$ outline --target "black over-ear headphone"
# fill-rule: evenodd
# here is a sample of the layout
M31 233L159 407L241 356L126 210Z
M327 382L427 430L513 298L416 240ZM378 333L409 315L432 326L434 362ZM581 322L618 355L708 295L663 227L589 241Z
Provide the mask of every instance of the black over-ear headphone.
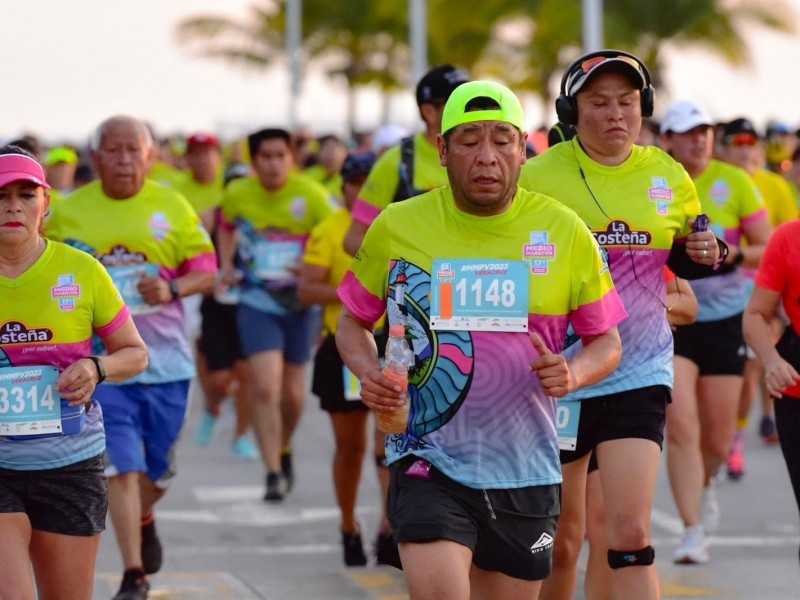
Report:
M606 58L611 59L619 57L624 57L635 62L644 76L645 86L641 91L641 109L642 117L648 117L652 116L654 108L655 90L652 85L650 73L647 68L636 56L623 51L612 49L606 49L585 54L574 61L568 66L562 77L560 87L560 94L555 103L556 110L559 121L576 126L578 119L577 99L567 93L567 86L579 72L585 62L595 58Z

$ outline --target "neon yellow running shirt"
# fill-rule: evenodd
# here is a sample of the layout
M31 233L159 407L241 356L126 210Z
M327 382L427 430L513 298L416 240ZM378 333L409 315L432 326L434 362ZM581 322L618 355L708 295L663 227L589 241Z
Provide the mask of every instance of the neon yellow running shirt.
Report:
M14 280L0 276L0 303L4 308L0 317L0 376L11 380L14 368L32 366L54 366L60 372L79 359L93 354L92 337L95 332L105 336L113 334L126 322L129 313L108 274L96 260L85 253L56 242L48 241L45 251L27 271ZM30 470L51 469L75 463L101 454L105 448L105 437L101 411L97 402L91 402L79 431L73 434L34 439L17 438L13 440L0 436L0 468ZM6 401L9 409L18 406L18 399L7 387L0 402L0 413ZM67 414L74 416L80 412L61 400L62 422ZM25 401L32 402L30 396L26 394Z
M634 146L628 159L619 166L604 166L591 159L576 140L556 145L523 165L519 186L552 196L576 212L591 230L600 245L607 254L613 279L630 317L619 325L623 348L622 360L616 371L599 383L579 390L568 397L572 399L585 399L655 385L673 386L673 340L671 330L665 318L665 287L663 269L673 243L689 234L689 223L701 210L693 182L682 166L659 148ZM580 348L579 341L575 348L570 348L564 353L569 356Z
M526 331L498 330L518 307L527 330L538 333L552 352L560 353L570 324L579 335L596 335L607 331L626 316L596 242L575 214L551 198L518 189L512 205L504 214L488 217L471 216L456 209L450 187L442 187L418 197L390 205L371 225L338 294L351 313L365 322L376 322L386 309L390 325L405 325L415 354L408 387L411 400L410 424L406 434L387 436L387 457L391 463L410 453L425 458L452 479L473 488L512 488L560 483L561 477L555 420L555 399L544 394L537 378L530 373L529 365L537 356ZM478 311L486 316L475 319L472 329L434 329L438 301L444 321L446 289L451 295L450 306Z

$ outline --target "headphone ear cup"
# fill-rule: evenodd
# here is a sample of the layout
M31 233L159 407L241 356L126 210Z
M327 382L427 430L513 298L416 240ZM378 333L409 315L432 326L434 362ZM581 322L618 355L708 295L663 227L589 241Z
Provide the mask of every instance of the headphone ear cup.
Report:
M641 92L641 109L642 117L652 117L654 110L655 90L651 84Z
M570 125L576 125L578 117L577 110L577 104L575 99L564 94L561 94L556 100L555 105L557 116L559 121Z

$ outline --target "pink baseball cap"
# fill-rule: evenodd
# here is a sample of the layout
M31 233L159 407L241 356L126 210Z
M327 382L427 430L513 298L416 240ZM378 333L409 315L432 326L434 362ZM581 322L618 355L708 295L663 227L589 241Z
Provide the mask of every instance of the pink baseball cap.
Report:
M42 166L34 159L21 154L6 154L0 156L0 188L16 181L28 181L47 189L51 187L47 184Z

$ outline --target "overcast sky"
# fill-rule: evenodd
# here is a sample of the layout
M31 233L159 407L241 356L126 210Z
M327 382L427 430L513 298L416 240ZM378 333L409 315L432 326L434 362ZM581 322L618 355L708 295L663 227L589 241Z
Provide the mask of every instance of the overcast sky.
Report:
M263 74L245 73L218 62L191 58L174 41L174 25L180 18L210 11L242 16L253 0L138 0L134 4L113 0L28 0L4 3L0 49L4 73L3 92L0 97L0 138L13 137L30 130L52 143L64 140L83 141L95 125L111 114L125 113L148 119L162 133L210 130L229 137L262 125L286 125L288 117L288 79L282 64ZM778 118L794 127L800 125L800 87L793 65L800 52L800 36L789 37L756 30L749 32L754 66L733 72L719 60L699 52L671 52L666 75L671 89L657 94L656 117L663 113L671 98L692 97L706 102L715 117L723 120L746 114L761 126L770 118ZM299 108L300 121L310 124L317 132L344 131L345 105L342 84L332 85L323 75L312 74L305 80ZM418 122L411 92L392 100L392 120L413 127ZM379 123L380 111L376 94L363 93L358 100L360 126L373 127ZM553 112L543 115L537 102L527 103L529 125L536 127L555 118ZM800 16L800 0L788 1Z

